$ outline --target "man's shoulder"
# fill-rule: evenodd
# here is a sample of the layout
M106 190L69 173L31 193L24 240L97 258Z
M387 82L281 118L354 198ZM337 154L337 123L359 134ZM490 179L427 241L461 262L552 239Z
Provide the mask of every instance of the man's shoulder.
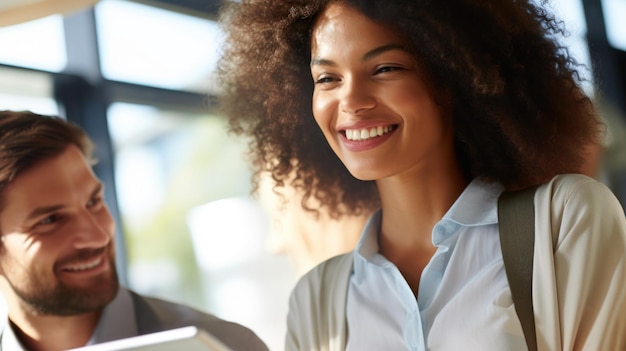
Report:
M148 312L156 313L160 320L193 320L213 323L214 322L224 322L221 319L207 312L202 311L196 308L180 303L155 297L143 295L132 291L130 291L135 305L135 310L137 314L150 313ZM149 308L151 310L145 310Z
M266 350L268 349L253 331L246 327L237 323L224 320L214 315L186 305L154 297L145 296L131 291L135 306L135 313L137 318L140 334L142 334L187 326L195 326L211 334L219 339L234 350Z

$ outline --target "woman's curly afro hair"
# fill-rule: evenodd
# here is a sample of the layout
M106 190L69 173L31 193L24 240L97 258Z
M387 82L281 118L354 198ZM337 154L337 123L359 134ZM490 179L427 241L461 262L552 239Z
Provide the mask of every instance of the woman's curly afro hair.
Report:
M436 89L451 97L450 107L455 131L457 157L468 178L479 177L487 181L500 182L508 188L518 188L545 182L556 174L577 172L584 158L583 147L597 142L602 127L591 101L580 88L578 71L581 67L557 39L565 33L561 23L542 7L525 0L334 0L352 6L373 20L395 29L413 44L412 51L432 78ZM228 118L233 132L251 136L250 149L255 175L268 170L279 185L289 181L304 191L306 197L316 197L336 215L368 211L380 205L374 182L355 180L331 150L313 117L311 102L313 83L310 72L310 34L317 15L333 0L243 0L229 3L222 9L220 20L226 39L223 55L218 65L218 77L222 90L221 109Z

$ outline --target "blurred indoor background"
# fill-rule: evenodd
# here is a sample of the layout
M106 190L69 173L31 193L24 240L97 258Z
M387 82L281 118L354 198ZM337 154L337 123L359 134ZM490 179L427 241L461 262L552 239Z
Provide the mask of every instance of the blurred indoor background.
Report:
M219 89L213 83L212 76L222 41L215 20L220 2L210 0L0 0L0 109L29 110L43 114L60 115L83 126L96 142L99 162L95 170L106 185L108 203L118 222L117 243L118 266L123 283L140 292L188 304L251 327L274 350L282 350L289 291L302 271L295 268L298 257L277 254L266 247L275 218L251 195L250 173L245 160L246 140L226 134L226 121L214 111ZM556 0L550 5L565 22L570 35L565 42L582 63L593 69L586 73L585 89L596 98L609 128L602 165L597 177L613 189L624 205L626 198L626 135L624 131L626 104L626 0ZM298 235L283 227L284 235Z

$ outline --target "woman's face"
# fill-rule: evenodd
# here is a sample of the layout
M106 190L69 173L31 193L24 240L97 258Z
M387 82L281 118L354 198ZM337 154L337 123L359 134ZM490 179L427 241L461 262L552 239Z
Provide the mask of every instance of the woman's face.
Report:
M313 97L313 114L333 150L356 179L377 180L409 172L430 172L454 158L453 134L450 118L444 118L441 108L435 102L425 74L420 68L414 56L408 52L405 40L390 29L371 20L353 8L341 4L330 3L313 26L311 48L311 72L315 85Z

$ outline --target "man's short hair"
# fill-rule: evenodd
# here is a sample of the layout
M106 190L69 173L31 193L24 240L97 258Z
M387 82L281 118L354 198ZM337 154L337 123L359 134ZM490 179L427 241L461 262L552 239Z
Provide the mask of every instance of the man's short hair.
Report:
M2 206L2 197L4 188L22 172L42 161L60 155L68 146L73 145L79 148L88 161L93 162L93 144L85 131L78 126L57 116L48 116L36 114L28 111L0 111L0 210Z

